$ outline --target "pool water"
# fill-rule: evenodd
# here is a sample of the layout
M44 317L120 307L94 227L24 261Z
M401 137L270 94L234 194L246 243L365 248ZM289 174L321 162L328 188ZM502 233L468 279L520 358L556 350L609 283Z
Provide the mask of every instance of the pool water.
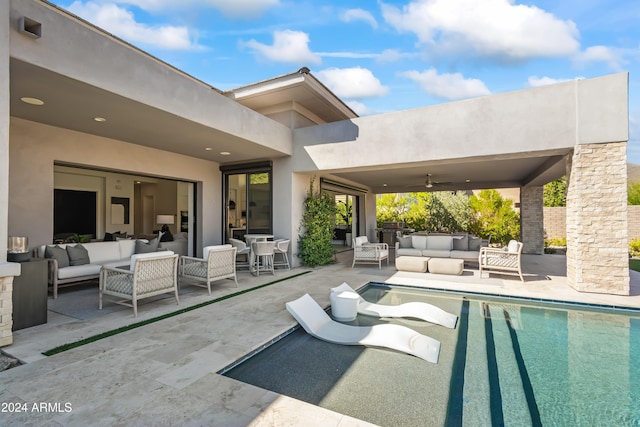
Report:
M441 341L441 351L438 363L433 364L409 355L385 349L335 345L315 339L299 329L228 371L224 375L382 426L481 426L494 425L517 426L640 426L640 312L560 304L548 304L519 299L420 290L404 287L370 283L361 293L366 300L383 304L398 304L411 301L429 302L461 317L455 330L412 319L379 319L361 315L349 324L362 326L383 323L402 324Z

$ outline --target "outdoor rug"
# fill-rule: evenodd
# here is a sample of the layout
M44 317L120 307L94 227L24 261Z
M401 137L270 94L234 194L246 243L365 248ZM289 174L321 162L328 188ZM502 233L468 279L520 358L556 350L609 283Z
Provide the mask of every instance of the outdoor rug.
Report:
M63 315L82 320L86 320L102 316L110 313L127 310L132 312L133 308L114 303L115 298L106 295L103 300L103 310L98 309L99 302L98 279L89 281L70 287L60 289L58 295L57 299L48 298L48 310ZM138 307L160 300L173 297L173 293L169 293L147 298L138 301ZM182 286L179 291L179 295L190 293L203 288L192 286Z

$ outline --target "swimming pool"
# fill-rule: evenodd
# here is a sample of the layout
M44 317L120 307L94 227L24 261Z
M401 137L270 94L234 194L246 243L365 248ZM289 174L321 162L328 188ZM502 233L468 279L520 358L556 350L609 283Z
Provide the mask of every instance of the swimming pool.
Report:
M360 291L366 300L383 304L398 304L411 301L428 302L460 316L457 328L453 330L410 319L379 319L359 315L352 325L366 325L389 322L407 326L441 341L440 359L437 364L385 349L335 345L315 339L299 329L228 371L224 375L382 426L493 425L521 426L532 425L582 426L586 425L615 426L640 425L640 312L570 304L548 303L512 298L497 298L485 295L427 291L399 286L370 284Z

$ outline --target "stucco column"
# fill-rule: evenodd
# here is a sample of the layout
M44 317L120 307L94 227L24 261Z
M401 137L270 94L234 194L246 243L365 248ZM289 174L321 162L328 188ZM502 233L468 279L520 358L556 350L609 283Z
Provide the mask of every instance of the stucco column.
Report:
M9 151L9 116L10 110L9 106L10 100L9 66L10 2L3 0L0 4L0 41L0 346L12 344L12 297L13 277L20 274L20 264L6 263L8 228L8 203Z
M629 278L628 244L626 142L601 144L585 144L576 146L570 163L570 173L568 181L566 230L567 240L567 277L569 285L577 291L629 295Z
M543 186L527 186L520 189L520 209L521 237L523 244L523 253L532 254L543 254L544 250L544 222L543 199Z

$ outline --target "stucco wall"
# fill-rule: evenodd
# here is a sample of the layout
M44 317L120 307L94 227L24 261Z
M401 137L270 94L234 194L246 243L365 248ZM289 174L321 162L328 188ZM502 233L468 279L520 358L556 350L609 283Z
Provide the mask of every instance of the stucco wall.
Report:
M9 184L9 197L11 201L9 208L8 230L10 234L29 237L31 246L49 242L53 232L53 214L54 162L60 162L168 178L198 182L201 198L197 212L200 228L195 232L203 246L221 243L221 233L222 221L220 205L221 195L221 174L217 163L184 156L127 143L44 125L11 117L9 155L10 159Z

